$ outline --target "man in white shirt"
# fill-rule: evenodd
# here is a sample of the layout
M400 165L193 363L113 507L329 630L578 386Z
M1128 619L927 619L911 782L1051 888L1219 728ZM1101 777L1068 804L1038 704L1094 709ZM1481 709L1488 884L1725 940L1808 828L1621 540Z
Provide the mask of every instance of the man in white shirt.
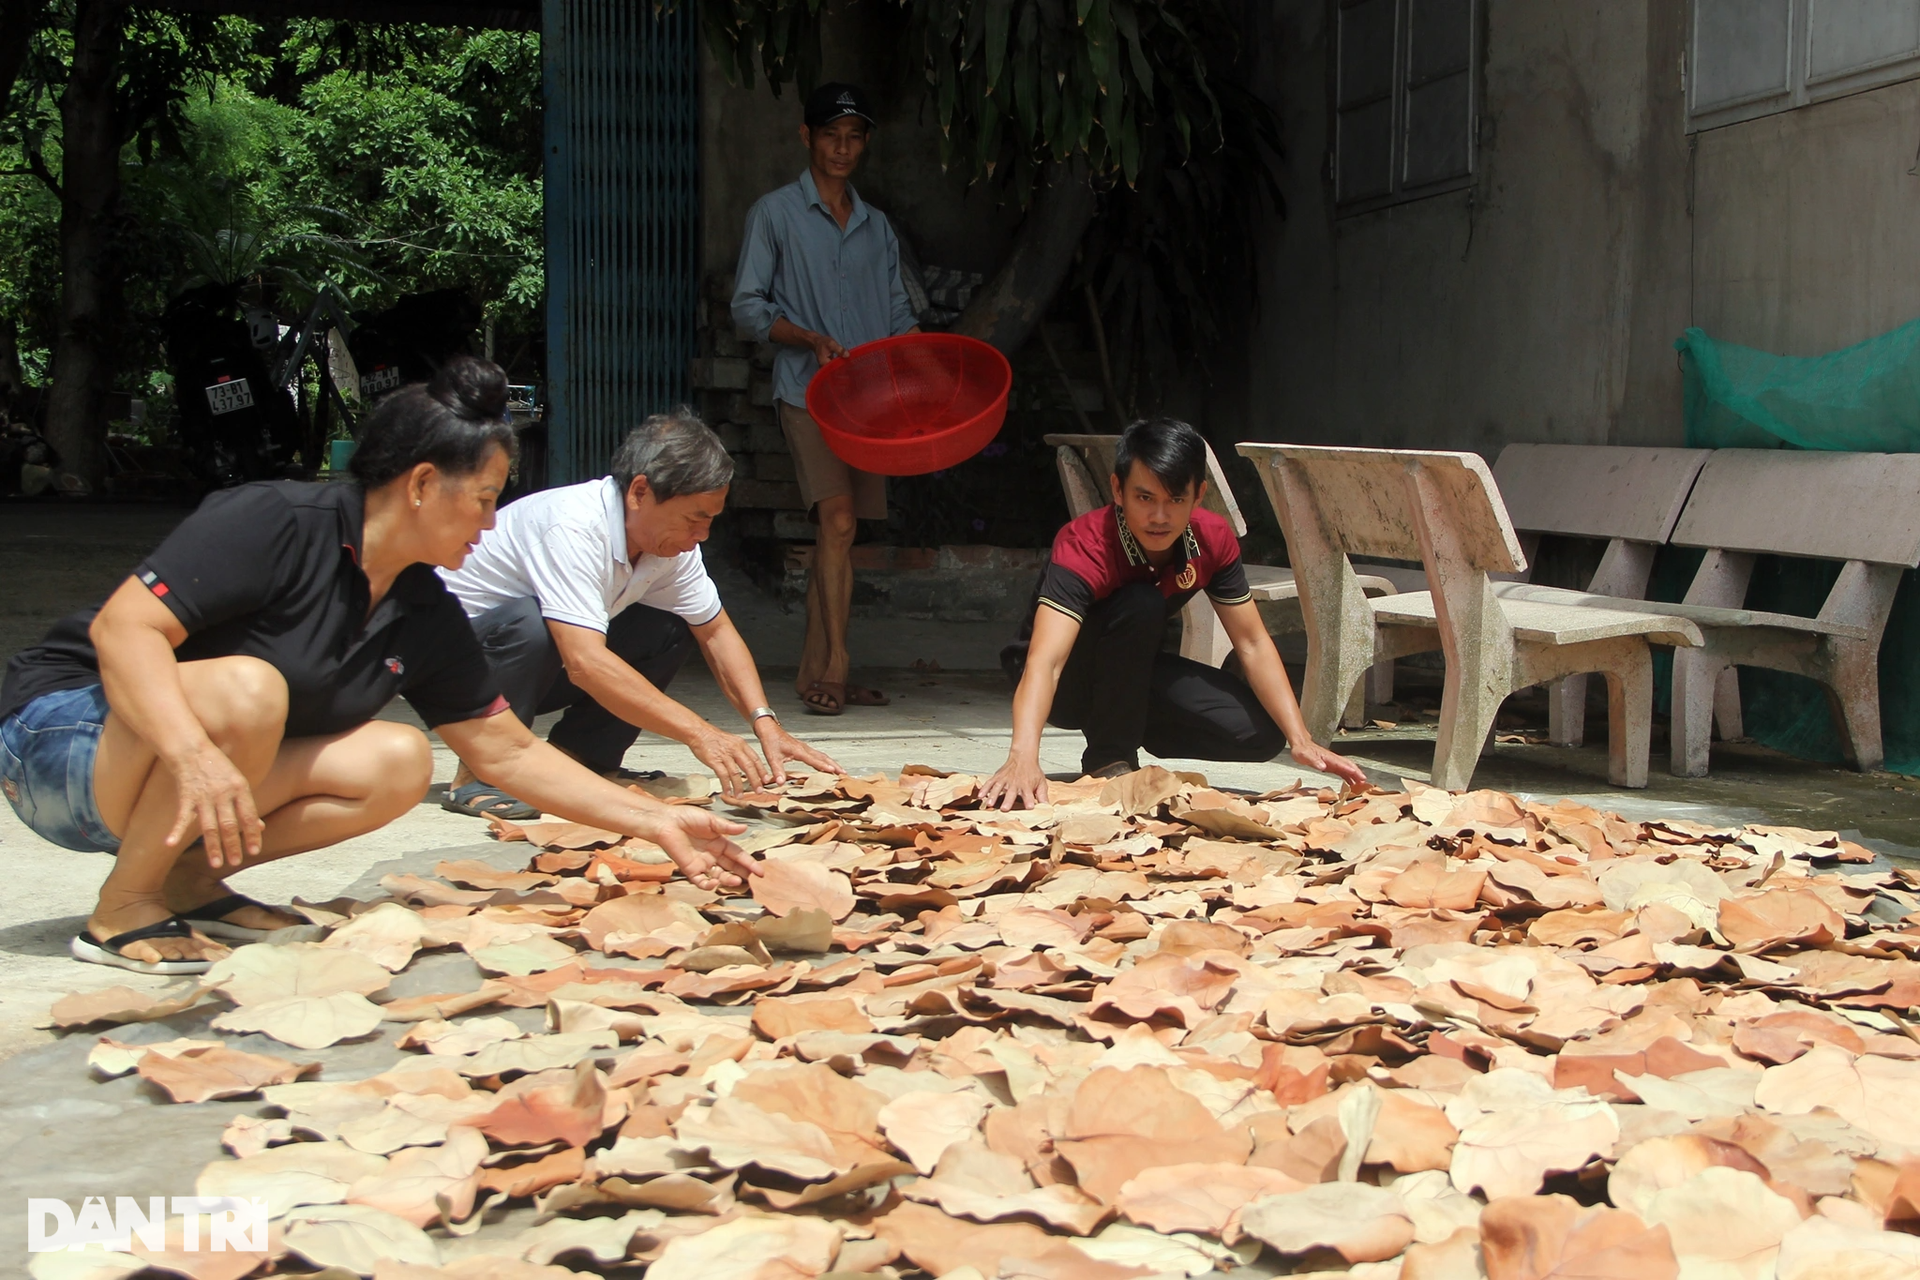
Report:
M784 781L788 761L840 773L835 761L786 734L767 702L753 658L722 606L699 550L724 502L734 468L720 440L689 409L648 417L616 450L611 477L528 495L505 508L460 569L440 573L468 615L503 694L524 724L539 714L566 709L548 741L596 771L613 774L642 728L686 744L730 796ZM724 693L758 738L760 752L667 696L665 689L697 646ZM475 780L463 763L444 807L473 815L518 819L536 813L516 799Z

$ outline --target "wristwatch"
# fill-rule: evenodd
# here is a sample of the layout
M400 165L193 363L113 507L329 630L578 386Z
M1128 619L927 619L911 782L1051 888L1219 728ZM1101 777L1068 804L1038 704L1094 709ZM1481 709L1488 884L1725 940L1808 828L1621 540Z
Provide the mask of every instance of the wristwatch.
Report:
M778 722L778 717L775 711L770 707L764 705L753 708L749 713L749 724L754 725L760 718L771 718Z

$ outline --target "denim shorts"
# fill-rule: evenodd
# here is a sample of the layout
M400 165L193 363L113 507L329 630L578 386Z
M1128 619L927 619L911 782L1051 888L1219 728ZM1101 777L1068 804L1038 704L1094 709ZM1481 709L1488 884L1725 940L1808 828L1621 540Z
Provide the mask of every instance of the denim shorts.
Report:
M0 786L21 821L42 838L68 849L86 852L117 852L120 841L106 827L97 808L94 787L95 760L108 709L101 684L43 694L0 723Z

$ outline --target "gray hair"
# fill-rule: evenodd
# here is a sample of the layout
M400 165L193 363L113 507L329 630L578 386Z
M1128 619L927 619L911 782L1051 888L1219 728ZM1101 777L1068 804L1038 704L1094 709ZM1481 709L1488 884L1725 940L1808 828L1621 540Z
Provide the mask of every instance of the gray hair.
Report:
M612 456L612 474L624 494L637 476L645 476L656 500L664 501L685 494L710 492L731 484L735 466L719 438L688 405L679 406L668 412L651 415L631 431Z

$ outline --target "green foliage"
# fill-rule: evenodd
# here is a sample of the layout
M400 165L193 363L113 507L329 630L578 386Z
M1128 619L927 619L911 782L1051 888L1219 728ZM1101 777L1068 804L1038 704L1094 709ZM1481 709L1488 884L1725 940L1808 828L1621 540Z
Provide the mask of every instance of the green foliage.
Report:
M168 297L202 281L243 284L294 309L304 306L323 277L338 282L358 307L378 310L406 293L450 286L468 290L508 335L536 331L544 287L539 44L535 34L308 20L259 24L236 18L183 18L160 10L130 9L122 65L123 197L117 243L127 311L118 350L126 389L145 390L147 374L162 363L157 322ZM0 319L17 325L30 378L40 379L53 338L59 271L59 96L71 57L70 14L53 5L0 125Z
M1232 44L1230 11L1220 0L900 0L906 19L902 73L922 80L943 132L943 162L975 178L1002 177L1024 205L1036 177L1046 164L1084 155L1095 175L1136 182L1159 134L1174 140L1169 157L1175 164L1221 145L1220 107L1210 86L1210 51ZM715 56L735 79L751 85L756 65L775 90L790 79L809 89L819 76L819 0L701 0L702 25Z

